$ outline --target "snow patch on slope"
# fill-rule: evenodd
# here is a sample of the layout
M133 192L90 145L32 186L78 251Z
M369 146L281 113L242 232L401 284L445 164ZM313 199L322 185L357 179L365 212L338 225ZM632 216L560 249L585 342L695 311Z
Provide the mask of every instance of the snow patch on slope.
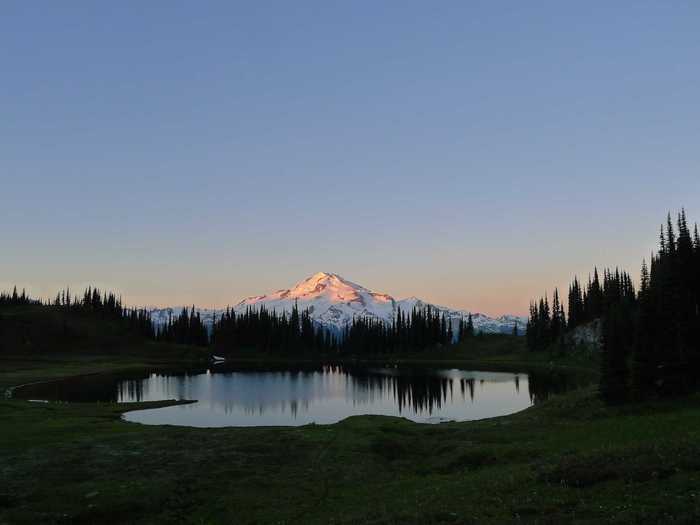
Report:
M352 321L353 317L369 317L391 323L399 310L408 313L417 308L429 306L443 314L452 322L455 332L460 320L468 316L469 312L431 304L414 297L398 300L387 294L374 292L335 273L319 272L299 282L293 288L280 290L269 294L249 297L236 304L232 309L238 313L243 313L249 308L255 309L263 306L271 311L290 313L296 303L300 310L308 309L313 321L327 329L339 331ZM480 313L471 313L476 331L487 333L512 333L513 327L517 322L520 335L524 333L526 318L509 315L493 318ZM177 316L183 308L151 309L151 315L156 324L167 323L168 315ZM214 316L220 316L223 310L199 309L204 323L211 326Z

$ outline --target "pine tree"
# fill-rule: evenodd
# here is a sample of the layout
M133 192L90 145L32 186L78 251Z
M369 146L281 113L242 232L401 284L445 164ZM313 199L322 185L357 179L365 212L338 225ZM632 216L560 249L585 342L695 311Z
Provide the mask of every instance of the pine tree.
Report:
M469 338L474 336L475 334L475 330L472 315L473 314L469 313L465 329L466 337Z
M616 305L603 319L603 337L602 346L600 392L605 401L612 404L624 402L627 398L628 385L627 354L622 331L623 325Z

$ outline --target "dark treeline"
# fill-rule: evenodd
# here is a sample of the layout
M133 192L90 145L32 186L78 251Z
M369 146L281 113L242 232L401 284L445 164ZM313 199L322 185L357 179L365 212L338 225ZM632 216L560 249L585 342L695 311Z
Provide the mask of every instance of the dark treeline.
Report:
M315 326L307 310L300 312L296 304L289 315L285 312L278 314L263 307L258 309L248 308L244 313L237 313L229 309L219 319L214 321L211 334L211 342L214 349L223 352L231 352L243 349L249 349L267 352L275 352L296 354L311 352L330 352L338 350L338 342L331 332Z
M357 317L339 334L314 324L308 310L300 311L295 304L291 313L270 311L264 308L254 309L250 308L241 314L228 309L220 319L214 321L210 339L214 350L224 353L245 349L292 354L305 353L373 354L417 351L440 345L445 346L461 341L474 335L474 327L471 317L461 321L456 335L449 319L432 308L415 309L409 313L399 310L391 323L365 316Z
M122 322L128 331L155 340L156 332L148 311L144 309L127 308L123 306L121 298L112 292L103 292L93 286L85 289L82 295L73 296L69 288L58 292L54 300L43 300L29 297L24 290L19 295L16 286L11 294L0 293L0 306L32 305L56 308L65 311L95 314L102 318Z
M41 305L42 301L38 299L34 299L29 297L24 289L19 294L16 285L11 294L4 292L0 292L0 307L5 306L34 305Z
M193 305L190 311L185 307L176 319L170 317L165 325L158 328L155 332L155 340L162 342L201 346L205 346L209 344L209 334L207 329L201 319L200 313L195 311L195 307Z
M554 290L551 309L546 295L537 302L531 302L526 337L529 350L535 351L550 350L565 351L565 334L579 326L586 324L597 319L606 318L611 310L623 307L627 311L634 307L636 300L636 293L631 277L625 271L604 269L602 282L596 267L591 278L589 275L587 286L583 289L577 277L570 286L568 294L568 315L566 314L557 289Z
M460 343L475 334L471 313L467 320L461 319L455 335L451 320L435 309L428 306L423 308L415 308L410 312L403 312L399 308L395 317L390 324L374 318L362 317L353 319L352 323L346 328L342 340L341 351L352 354L369 354L394 353L418 351L437 346L448 346L454 343Z
M208 327L194 306L182 310L179 315L170 317L164 325L156 326L147 310L124 307L121 298L111 292L106 293L89 286L82 295L72 296L70 289L61 290L51 302L31 298L24 292L0 293L0 306L31 304L61 309L65 311L89 313L105 319L120 320L126 324L128 330L158 342L211 347L214 352L234 353L243 349L292 355L303 354L377 354L410 352L462 343L476 334L471 314L465 319L460 319L454 331L452 320L433 307L415 308L410 312L398 311L395 317L388 323L373 317L358 316L340 332L331 331L313 322L309 310L300 311L296 304L291 311L278 313L264 308L250 308L241 313L228 309Z
M151 339L155 338L156 332L148 311L144 309L127 308L123 306L121 298L112 292L102 292L94 287L88 287L81 296L72 297L68 288L56 295L53 306L75 311L92 313L103 318L117 320L125 323L129 331L134 332Z
M561 320L553 324L546 298L531 307L527 338L530 350L543 350L561 341L565 332L595 320L601 321L601 368L600 393L606 401L614 403L654 396L674 395L699 389L698 373L700 369L700 240L696 224L692 232L687 223L685 211L680 211L675 226L669 213L666 224L662 226L658 252L652 255L650 263L642 262L638 293L626 272L605 270L602 283L596 270L584 291L576 278L569 288L568 322L560 312Z
M638 309L636 313L636 336L631 341L624 337L621 345L617 343L619 325L626 322L625 312L611 319L604 334L609 340L605 345L610 360L621 362L632 352L632 367L615 370L619 377L631 378L633 395L641 396L650 391L672 394L694 390L700 386L698 375L700 364L700 240L696 223L692 236L687 223L685 212L681 211L677 221L677 236L669 214L665 231L661 228L659 251L652 257L650 267L642 266Z
M537 302L533 301L530 305L530 311L528 321L526 327L526 339L529 350L535 351L549 349L556 344L560 346L563 339L563 335L566 330L567 326L566 318L563 307L560 302L558 290L554 289L551 309L548 299L546 295Z
M568 298L569 303L568 310L568 328L573 329L578 326L599 318L606 316L611 309L620 305L629 303L633 304L636 300L636 292L631 278L628 273L617 269L615 271L605 270L602 285L599 279L598 271L596 267L592 280L590 277L585 291L582 291L580 284L576 278L570 287Z

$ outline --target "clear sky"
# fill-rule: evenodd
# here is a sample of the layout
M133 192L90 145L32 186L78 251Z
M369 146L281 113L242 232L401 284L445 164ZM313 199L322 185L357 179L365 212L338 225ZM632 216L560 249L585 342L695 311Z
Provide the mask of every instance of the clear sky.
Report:
M692 220L700 219L700 1L535 2L337 2L313 2L48 2L4 1L0 8L0 287L21 286L49 296L65 284L77 289L91 282L121 291L130 304L218 306L287 286L317 271L328 271L399 298L414 295L441 304L494 314L526 312L529 299L597 265L620 265L637 274L641 259L654 248L659 224L667 212L685 206Z

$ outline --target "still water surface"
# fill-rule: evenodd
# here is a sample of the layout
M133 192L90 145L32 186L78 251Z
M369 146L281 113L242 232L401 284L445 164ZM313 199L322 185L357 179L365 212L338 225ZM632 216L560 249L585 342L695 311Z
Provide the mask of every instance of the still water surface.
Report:
M264 369L214 367L207 369L165 372L151 372L128 376L102 375L49 383L38 389L24 391L24 397L73 401L103 401L132 402L171 399L198 401L191 404L127 412L124 417L128 421L157 425L166 424L202 427L243 426L293 426L311 423L330 424L354 415L374 414L404 417L417 422L465 421L504 415L520 411L545 398L551 393L566 390L572 386L566 378L536 377L531 374L463 370L454 368L431 368L352 366L313 366L315 367Z

